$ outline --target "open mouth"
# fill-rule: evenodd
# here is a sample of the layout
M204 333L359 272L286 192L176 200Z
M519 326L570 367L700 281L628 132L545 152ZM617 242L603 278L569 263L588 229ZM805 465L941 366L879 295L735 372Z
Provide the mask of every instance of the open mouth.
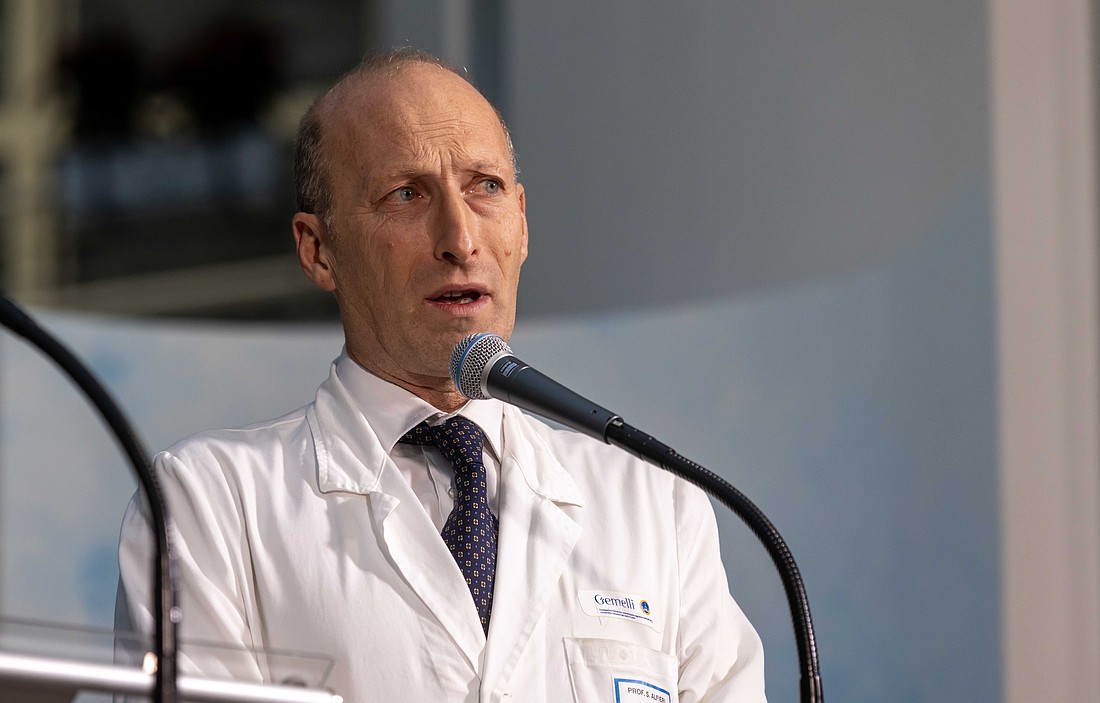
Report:
M452 291L443 294L432 299L434 302L452 305L467 304L476 301L481 297L481 292L470 289L468 290Z

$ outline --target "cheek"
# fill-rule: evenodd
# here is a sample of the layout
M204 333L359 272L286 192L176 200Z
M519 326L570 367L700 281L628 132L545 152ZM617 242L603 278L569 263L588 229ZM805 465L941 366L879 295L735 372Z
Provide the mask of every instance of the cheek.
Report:
M525 261L527 254L527 240L525 224L522 218L514 218L503 224L501 230L504 234L501 240L500 254L502 262L506 262L510 266L517 266Z
M527 257L528 253L527 239L525 234L515 243L510 251L510 256L512 257L514 267L518 270L520 266L524 263Z
M515 278L522 263L523 259L519 246L513 243L509 243L501 248L497 257L497 264L506 277L511 278Z

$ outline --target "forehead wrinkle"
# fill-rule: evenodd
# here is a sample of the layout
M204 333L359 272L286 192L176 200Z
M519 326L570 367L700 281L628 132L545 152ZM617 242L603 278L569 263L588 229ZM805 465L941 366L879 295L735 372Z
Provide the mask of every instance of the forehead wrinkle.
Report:
M468 157L471 149L483 150L486 141L498 141L498 136L500 144L491 144L492 149L506 148L503 138L503 134L487 133L483 130L484 125L464 119L460 116L429 119L408 119L406 137L411 139L416 147L422 147L426 152L434 146L440 146L450 149L455 153ZM488 134L494 135L486 140Z
M391 154L367 168L364 178L370 182L388 183L406 180L415 180L440 174L460 174L509 171L510 161L505 154L497 153L498 149L472 145L462 136L445 130L435 134L430 134L425 138L395 144Z
M486 166L512 174L513 162L507 136L497 114L489 103L467 83L456 83L457 89L431 94L415 85L403 85L396 75L388 78L375 77L344 88L329 105L329 126L343 125L342 129L337 128L344 163L359 172L356 178L361 192L379 180L397 176L423 176L439 165L441 155L449 150L448 159L478 163L473 167L464 167L463 171L475 171ZM445 80L453 78L447 73Z

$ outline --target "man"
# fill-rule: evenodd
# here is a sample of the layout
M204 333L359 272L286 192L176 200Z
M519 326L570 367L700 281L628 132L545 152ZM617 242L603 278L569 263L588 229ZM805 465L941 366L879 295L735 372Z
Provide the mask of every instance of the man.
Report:
M228 643L233 649L182 647L183 672L278 682L277 667L259 649L323 652L335 661L328 685L350 701L744 701L764 701L760 640L728 593L710 504L698 490L609 446L547 426L497 401L465 401L447 375L452 346L470 332L512 333L519 273L528 248L525 193L516 176L510 137L497 113L463 77L430 55L404 50L373 59L339 81L303 118L298 149L299 208L292 223L301 266L311 282L336 296L347 345L310 406L269 423L193 437L159 455L156 462L179 530L184 639ZM135 502L125 521L119 561L128 601L119 610L142 630L150 630L147 520Z

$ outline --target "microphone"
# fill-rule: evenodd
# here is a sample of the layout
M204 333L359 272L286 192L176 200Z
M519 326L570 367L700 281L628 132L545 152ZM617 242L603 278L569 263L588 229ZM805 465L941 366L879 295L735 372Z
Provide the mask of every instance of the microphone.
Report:
M475 400L495 398L548 418L606 443L608 426L614 421L623 422L620 416L584 398L541 373L512 355L512 350L500 336L490 333L480 333L467 336L456 345L451 353L449 369L451 377L462 396Z
M671 447L626 423L621 416L598 405L563 386L512 355L512 350L500 336L492 333L476 333L463 338L452 350L449 366L450 375L460 393L469 399L480 400L495 398L542 416L608 444L618 447L642 459L667 469L681 458Z

